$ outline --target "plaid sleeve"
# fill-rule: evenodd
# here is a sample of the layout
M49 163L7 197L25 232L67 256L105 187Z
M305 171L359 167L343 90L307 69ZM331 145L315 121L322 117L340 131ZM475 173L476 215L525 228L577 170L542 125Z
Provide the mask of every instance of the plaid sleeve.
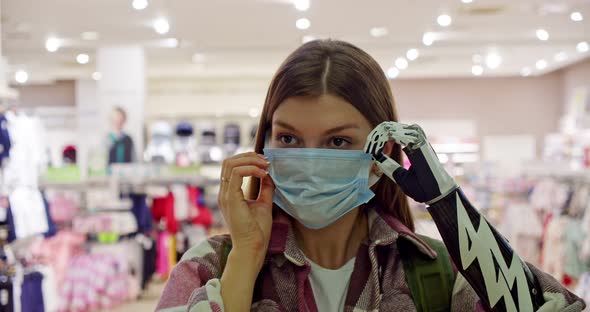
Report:
M541 287L544 294L551 293L560 294L564 296L566 305L564 308L559 310L561 312L578 312L583 311L586 306L583 300L575 295L569 291L563 286L554 278L548 274L543 272L532 265L527 263L532 272L536 277Z
M167 282L155 311L164 312L197 311L223 311L223 304L221 296L220 282L218 278L220 274L220 256L222 253L223 245L229 241L229 237L226 235L213 237L186 252L180 261L173 269Z
M530 269L537 279L538 280L544 294L550 293L563 295L565 302L565 307L564 307L555 311L564 312L580 312L584 310L585 304L582 299L579 298L569 291L550 275L539 270L532 265L527 263ZM453 290L452 306L451 311L455 312L480 311L485 311L485 309L481 303L479 297L461 274L458 274L456 280Z

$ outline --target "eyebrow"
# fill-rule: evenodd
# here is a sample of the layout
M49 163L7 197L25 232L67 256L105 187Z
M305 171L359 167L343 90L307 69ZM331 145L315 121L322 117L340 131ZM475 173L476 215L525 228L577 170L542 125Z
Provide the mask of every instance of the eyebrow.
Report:
M348 123L350 124L346 124L326 130L323 135L326 135L332 134L348 129L360 129L359 125L352 123ZM272 123L274 124L282 127L295 132L299 132L296 128L289 124L283 121L277 120Z

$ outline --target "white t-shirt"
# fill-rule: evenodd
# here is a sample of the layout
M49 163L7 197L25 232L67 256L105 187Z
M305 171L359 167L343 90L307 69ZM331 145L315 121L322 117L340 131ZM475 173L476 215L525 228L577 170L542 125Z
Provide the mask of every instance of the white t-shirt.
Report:
M348 291L351 275L354 268L355 258L353 258L341 267L335 270L323 268L309 259L308 257L307 260L311 266L309 277L318 309L318 311L343 311L347 292Z

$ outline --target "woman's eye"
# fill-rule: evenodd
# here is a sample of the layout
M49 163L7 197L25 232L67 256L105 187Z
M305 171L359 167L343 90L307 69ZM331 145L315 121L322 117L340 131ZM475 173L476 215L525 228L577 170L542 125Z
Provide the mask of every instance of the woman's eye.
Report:
M290 135L282 135L280 136L279 137L279 141L283 144L287 145L296 144L297 142L296 138Z
M343 138L337 137L331 139L331 143L330 144L334 147L344 147L350 144L351 143L347 140Z

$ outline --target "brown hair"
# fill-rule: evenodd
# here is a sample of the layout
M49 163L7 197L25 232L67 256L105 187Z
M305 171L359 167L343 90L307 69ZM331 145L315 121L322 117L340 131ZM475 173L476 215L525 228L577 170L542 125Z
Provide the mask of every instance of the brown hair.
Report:
M119 113L123 118L124 121L128 120L127 119L127 114L125 110L120 106L113 106L112 110L115 112Z
M271 126L272 117L278 106L288 98L298 96L320 96L324 94L331 94L342 98L353 105L374 127L384 121L397 121L398 117L389 83L382 69L372 57L358 47L342 41L332 40L317 40L306 43L289 55L276 72L269 87L261 116L255 141L255 151L262 154L267 134ZM394 182L384 177L377 184L374 189L376 195L369 204L375 203L385 211L399 220L414 232L414 225L412 216L406 196ZM252 179L249 192L250 198L256 198L259 191L259 179ZM396 144L390 156L399 163L403 162L401 147Z

